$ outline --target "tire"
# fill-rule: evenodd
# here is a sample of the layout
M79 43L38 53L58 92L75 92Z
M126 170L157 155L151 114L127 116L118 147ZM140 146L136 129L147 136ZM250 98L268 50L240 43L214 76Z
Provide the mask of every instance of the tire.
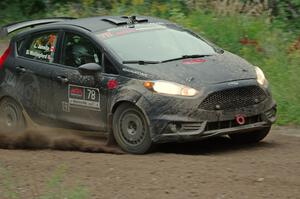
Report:
M124 103L119 106L115 112L113 116L113 133L116 141L121 148L126 152L134 154L143 154L149 152L152 148L153 144L150 136L150 132L148 124L146 119L143 113L136 107L128 103Z
M18 103L13 100L9 98L5 98L1 100L0 105L0 120L1 132L5 132L5 133L9 132L10 133L23 132L25 129L25 120L22 111L22 109Z
M229 136L234 142L239 143L256 143L264 139L268 134L270 132L271 126L269 127L267 127L260 130L248 132L242 133L230 134Z

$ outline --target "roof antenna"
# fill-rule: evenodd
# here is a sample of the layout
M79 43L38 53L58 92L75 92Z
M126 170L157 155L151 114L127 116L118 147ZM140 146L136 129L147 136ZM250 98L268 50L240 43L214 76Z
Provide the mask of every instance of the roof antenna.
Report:
M134 24L138 22L136 18L136 16L132 15L134 16L129 16L128 19L129 17L129 22L130 24Z

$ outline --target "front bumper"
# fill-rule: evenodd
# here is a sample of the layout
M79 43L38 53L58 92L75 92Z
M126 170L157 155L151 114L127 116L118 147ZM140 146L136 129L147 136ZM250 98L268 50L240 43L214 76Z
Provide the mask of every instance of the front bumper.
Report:
M251 131L259 130L265 128L269 128L270 124L266 122L259 122L257 123L234 127L221 129L211 130L205 131L205 127L206 123L205 121L202 128L196 131L187 132L183 132L169 133L158 135L152 140L157 143L172 142L177 142L194 141L208 138L218 136L244 132Z
M262 129L269 127L276 121L276 103L272 98L267 88L262 88L266 94L266 99L259 103L244 107L222 110L206 110L199 108L199 104L206 98L208 94L204 94L202 97L191 99L169 97L154 95L150 98L138 101L139 106L144 112L147 117L149 123L152 140L157 143L168 142L172 142L191 141L203 139L215 136L225 135L235 133ZM220 85L207 89L210 93L224 89L224 85ZM236 117L239 115L243 115L246 119L245 123L241 125L236 122ZM256 81L247 80L239 82L244 86L255 85Z
M177 121L164 121L159 125L164 127L160 134L154 134L152 138L154 143L177 142L194 141L208 138L217 136L226 135L243 132L259 130L261 129L270 127L276 120L276 104L272 108L258 115L250 116L245 116L245 124L239 124L236 120L236 115L232 115L232 119L228 120L210 121L187 122ZM158 128L154 128L157 130Z

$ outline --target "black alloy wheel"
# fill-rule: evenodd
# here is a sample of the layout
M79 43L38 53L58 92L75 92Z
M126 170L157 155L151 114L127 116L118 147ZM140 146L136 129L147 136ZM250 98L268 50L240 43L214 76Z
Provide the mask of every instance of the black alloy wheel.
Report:
M25 127L25 120L23 115L22 110L20 106L17 102L12 99L8 98L5 98L1 100L0 105L0 131L3 132L12 132L10 133L20 132L24 131Z
M152 141L150 137L150 133L148 124L146 119L143 113L136 107L128 103L124 103L119 106L114 114L113 119L113 131L116 141L123 150L130 153L139 154L143 154L149 152L152 146Z

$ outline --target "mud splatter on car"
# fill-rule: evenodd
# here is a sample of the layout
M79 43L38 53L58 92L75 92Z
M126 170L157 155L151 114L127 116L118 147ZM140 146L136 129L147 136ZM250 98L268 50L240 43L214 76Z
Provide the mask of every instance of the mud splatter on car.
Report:
M12 38L9 46L0 59L0 107L3 130L24 131L26 124L23 115L24 110L34 122L42 125L98 132L116 140L119 146L126 152L141 154L151 151L154 145L165 142L192 141L216 136L229 135L233 140L241 142L258 142L268 134L271 126L276 120L276 104L272 97L268 82L260 68L229 52L225 51L192 32L166 20L142 16L105 16L81 19L60 18L44 19L10 24L1 28L1 35L6 35L17 30L29 27L35 27L17 34Z

